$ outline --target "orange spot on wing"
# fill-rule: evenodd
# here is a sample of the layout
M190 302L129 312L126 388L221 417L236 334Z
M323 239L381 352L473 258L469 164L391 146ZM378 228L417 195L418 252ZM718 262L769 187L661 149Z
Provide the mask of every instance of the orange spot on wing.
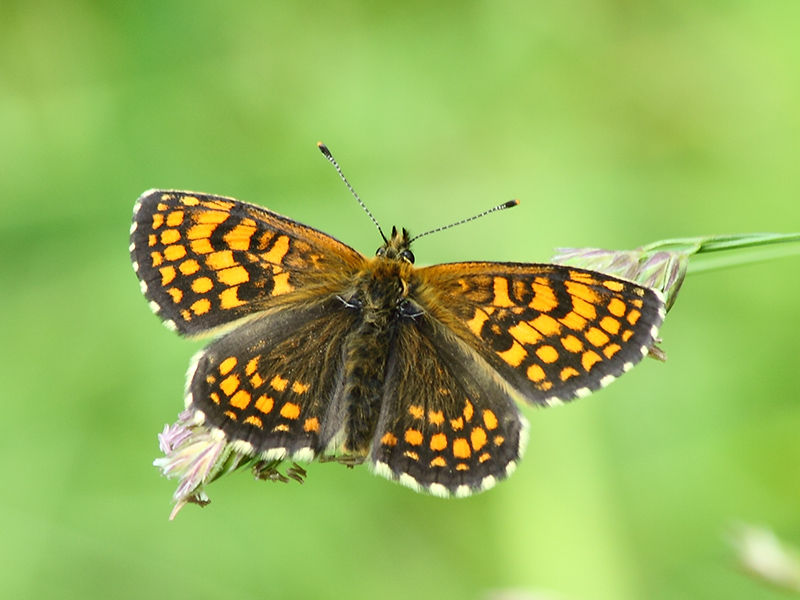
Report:
M444 421L444 415L442 411L428 411L428 418L430 423L436 425L441 425Z
M315 417L311 417L313 418L306 419L303 427L304 431L309 432L319 432L320 427L318 419Z
M472 319L466 322L466 323L469 328L475 335L480 337L481 331L484 324L489 318L488 314L479 308L477 308L474 315Z
M624 302L618 298L612 298L609 302L607 306L608 311L613 315L617 317L622 317L625 313L627 308Z
M228 212L215 210L206 210L195 214L194 218L197 223L208 224L219 224L223 222L228 218L229 214ZM205 204L208 206L212 206L215 204L210 202ZM223 203L216 203L217 206ZM230 203L226 206L230 207Z
M274 275L273 280L273 286L272 295L282 295L294 291L294 286L289 283L289 272L285 272Z
M474 412L474 408L471 402L467 399L463 410L463 414L466 421L469 422L473 416Z
M532 288L535 294L533 300L529 303L529 307L541 312L548 312L558 305L553 289L549 285L533 282Z
M221 270L216 274L219 281L229 286L237 285L249 281L249 274L247 270L240 265Z
M534 382L538 382L542 381L547 377L542 367L536 364L532 364L527 370L526 374L529 380Z
M477 427L470 433L470 440L472 447L476 452L480 450L487 442L487 436L486 432L481 428Z
M224 290L219 294L220 306L224 309L231 309L245 304L245 302L239 299L237 293L239 287L232 287Z
M411 429L407 429L404 435L404 438L406 442L414 446L418 446L422 444L423 440L423 437L420 431Z
M250 219L245 219L228 232L223 238L227 245L234 250L241 250L245 251L249 249L252 236L256 231L255 223Z
M204 254L208 254L213 252L213 247L208 239L199 239L191 241L191 248L194 253L203 255Z
M504 277L495 277L493 280L493 290L494 294L493 305L499 307L510 307L515 305L511 300L509 294L509 280Z
M259 428L263 428L263 424L261 419L259 417L255 416L248 416L244 421L244 423L250 424L255 426Z
M558 321L566 327L574 331L582 331L586 324L586 319L575 312L571 311Z
M180 232L175 229L168 229L161 232L160 240L162 244L167 245L172 244L180 240Z
M446 460L441 456L436 456L429 463L431 467L446 467L447 465Z
M624 284L618 281L611 280L607 280L602 283L603 286L612 291L617 292L621 292L624 288Z
M192 282L191 286L193 291L200 294L210 291L213 287L213 281L208 277L199 277Z
M591 327L585 334L586 339L595 346L600 347L604 345L609 342L609 338L607 334L595 327Z
M175 304L180 303L183 297L183 291L178 288L171 288L166 291L172 298L172 299Z
M281 264L285 256L289 249L290 242L288 237L284 235L278 237L270 250L260 255L264 261L275 264Z
M220 382L220 388L227 396L231 396L238 389L240 381L237 375L230 375Z
M569 335L561 339L562 346L567 350L571 352L576 353L582 351L583 347L583 343L579 339L572 335Z
M580 298L572 297L573 312L588 320L592 320L596 319L596 309L594 305Z
M225 250L221 251L213 252L206 258L206 264L210 267L216 270L222 270L236 265L236 261L234 260L232 252L229 250Z
M606 331L613 335L617 334L620 328L620 322L616 319L609 316L605 316L600 322L600 326Z
M180 210L177 210L170 213L167 217L166 222L167 226L172 227L176 227L180 225L183 221L184 215L184 211Z
M575 281L566 281L565 286L569 294L575 298L573 299L578 299L583 300L591 304L595 304L598 299L597 294L583 283L579 283Z
M535 352L539 359L548 364L555 362L558 358L558 352L553 346L546 345L538 347Z
M253 374L257 370L258 362L260 357L256 356L249 361L248 362L245 368L245 373L249 376Z
M587 372L591 369L593 365L599 362L602 362L602 358L598 354L593 351L587 351L582 355L581 362L583 367Z
M164 256L167 260L171 261L175 261L180 259L185 256L187 252L185 246L177 244L172 245L168 246L164 249Z
M422 419L424 415L424 410L422 406L416 405L410 405L408 409L408 413L415 419Z
M270 381L270 385L276 390L281 392L285 390L288 384L289 380L281 378L281 377L277 375Z
M533 329L528 322L523 321L509 328L508 332L518 341L523 344L534 344L538 342L542 339L542 335L537 330Z
M444 433L438 433L431 436L430 446L431 450L436 451L441 451L447 447L447 439Z
M270 413L274 406L274 400L266 395L262 395L256 400L255 407L260 411L265 414Z
M187 239L192 240L197 240L206 239L210 238L214 231L216 227L212 225L206 224L196 224L189 228L187 232Z
M176 276L176 269L172 266L166 266L159 269L162 278L161 282L162 286L165 286L172 282Z
M610 344L603 349L603 354L609 359L615 355L621 348L618 344Z
M527 351L516 341L514 341L511 348L507 351L497 352L498 356L508 364L513 367L519 366L528 355Z
M560 374L560 378L562 381L566 381L571 378L579 375L580 374L577 370L572 367L566 367L561 370Z
M498 424L498 420L495 414L491 410L485 409L483 412L483 420L486 427L490 430L497 428Z
M457 438L453 443L453 454L456 458L460 458L465 459L471 457L471 450L468 441L464 438Z
M239 389L230 399L230 404L235 407L241 409L245 409L249 404L251 400L251 395L247 391Z
M194 302L190 307L193 312L197 315L201 315L206 313L210 311L211 307L211 303L207 298L203 298Z
M392 433L388 432L382 436L381 440L380 440L382 444L393 447L397 444L397 438Z
M227 375L236 365L238 361L235 357L228 357L219 363L218 369L221 375Z
M296 380L292 385L292 390L296 395L301 395L307 392L310 388L310 384L304 384Z
M293 420L298 418L300 411L300 406L296 404L290 402L286 402L282 407L280 411L281 416L285 418Z
M554 319L548 315L542 314L529 322L530 325L545 336L557 335L561 330L561 325Z
M182 263L179 267L180 272L184 275L191 275L199 271L200 267L197 261L193 259L188 259Z

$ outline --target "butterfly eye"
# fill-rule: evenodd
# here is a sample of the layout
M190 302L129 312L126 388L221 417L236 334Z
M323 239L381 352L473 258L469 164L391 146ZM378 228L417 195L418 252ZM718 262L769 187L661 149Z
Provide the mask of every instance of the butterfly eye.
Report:
M401 317L412 318L418 317L424 315L424 310L417 304L407 300L403 300L398 304L397 311Z
M415 258L413 254L410 250L406 249L401 252L400 257L404 260L405 260L411 264L414 264L415 260Z
M386 248L385 246L381 246L376 252L376 256L381 257L385 257L386 255Z

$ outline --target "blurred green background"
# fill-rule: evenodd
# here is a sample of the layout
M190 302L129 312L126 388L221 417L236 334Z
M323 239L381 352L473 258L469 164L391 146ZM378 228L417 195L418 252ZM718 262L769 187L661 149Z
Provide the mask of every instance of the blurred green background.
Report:
M158 323L140 293L127 252L131 209L140 192L155 187L207 191L258 203L329 233L371 255L380 237L314 145L324 140L385 229L400 224L418 233L518 197L521 207L421 240L414 248L419 264L474 259L546 262L554 246L631 247L669 237L800 229L800 2L743 0L411 2L130 2L4 1L0 6L0 390L2 405L0 595L5 598L495 598L606 599L785 598L784 594L742 573L727 539L734 522L768 525L787 541L800 544L799 258L690 276L662 331L668 363L646 362L608 389L572 405L547 411L526 410L533 429L527 455L512 478L486 494L456 502L426 497L357 469L311 464L306 485L257 483L245 472L212 483L210 508L188 507L168 523L173 484L150 464L159 453L155 434L181 410L183 378L190 357L202 344L180 339Z

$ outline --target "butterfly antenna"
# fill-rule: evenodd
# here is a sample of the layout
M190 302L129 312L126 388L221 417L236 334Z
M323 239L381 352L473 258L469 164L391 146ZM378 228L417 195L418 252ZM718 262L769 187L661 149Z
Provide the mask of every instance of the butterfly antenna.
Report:
M346 178L341 169L338 163L332 155L328 148L322 142L318 142L318 147L322 153L334 167L347 187L363 209L368 215L378 230L385 243L388 241L378 222L360 198Z
M424 236L435 233L461 225L488 215L494 212L511 208L519 204L519 200L514 199L492 208L479 214L473 216L450 224L445 226L439 227L429 231L420 234L412 238L409 242L412 242Z

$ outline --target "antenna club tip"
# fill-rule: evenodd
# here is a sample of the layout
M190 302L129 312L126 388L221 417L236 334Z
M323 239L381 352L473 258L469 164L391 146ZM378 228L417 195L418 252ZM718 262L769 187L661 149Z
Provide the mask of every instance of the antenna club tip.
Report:
M329 150L326 145L322 142L321 141L316 143L319 149L324 155L329 156L331 155Z
M514 199L505 203L504 207L507 208L511 208L520 204L520 202L518 199Z

